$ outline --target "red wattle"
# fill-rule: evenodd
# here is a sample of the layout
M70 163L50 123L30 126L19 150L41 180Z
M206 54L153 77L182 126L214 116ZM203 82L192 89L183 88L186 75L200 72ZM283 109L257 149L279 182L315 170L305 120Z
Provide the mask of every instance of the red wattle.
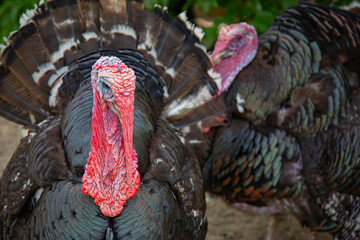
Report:
M94 103L92 117L92 125L91 148L85 172L82 178L83 184L82 189L83 193L94 198L95 202L105 216L114 217L120 214L127 200L135 195L140 185L140 175L137 169L137 161L136 153L132 146L133 140L134 99L134 91L119 92L116 102L119 112L115 114L114 109L111 109L107 100L101 98L97 88L97 79L95 78L92 82L94 90ZM135 81L135 77L131 78L127 78L120 83L129 84L130 80ZM113 81L118 81L122 76L115 76ZM127 77L127 69L122 69ZM110 82L116 87L117 82ZM121 89L127 89L122 86L117 86ZM113 79L108 78L109 82Z

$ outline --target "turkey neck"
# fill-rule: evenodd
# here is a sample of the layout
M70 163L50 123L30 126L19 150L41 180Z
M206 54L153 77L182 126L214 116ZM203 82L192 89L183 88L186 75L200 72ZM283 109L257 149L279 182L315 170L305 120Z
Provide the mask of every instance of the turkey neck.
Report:
M130 172L136 171L134 164L132 164L133 160L136 160L136 154L133 148L133 132L134 104L130 103L134 101L134 96L128 96L126 100L116 100L119 101L123 101L122 105L117 103L119 113L114 112L106 101L99 99L99 93L94 93L97 100L94 105L92 124L93 132L91 139L91 156L98 158L99 162L102 179L105 188L120 177L127 180L123 183L132 184ZM125 169L130 171L124 172L120 170Z
M140 176L137 170L137 162L136 153L133 147L134 98L134 93L135 77L128 72L134 72L128 69L124 64L119 67L124 67L119 74L110 74L108 79L111 80L111 89L113 97L106 96L110 90L99 81L96 76L92 81L94 96L94 100L92 115L92 123L91 148L85 172L83 176L83 185L82 190L85 194L95 198L95 203L100 206L100 210L107 216L112 217L117 216L122 210L127 200L135 195L139 187L140 181ZM128 84L126 80L133 79L132 83Z

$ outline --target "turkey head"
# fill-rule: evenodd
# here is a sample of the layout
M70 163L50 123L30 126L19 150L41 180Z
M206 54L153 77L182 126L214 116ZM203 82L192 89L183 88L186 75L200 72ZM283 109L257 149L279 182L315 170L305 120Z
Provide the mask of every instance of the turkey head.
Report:
M115 57L102 57L92 66L91 78L94 96L93 97L92 123L91 148L85 172L82 179L83 182L82 191L87 195L95 198L95 202L100 208L104 215L111 217L117 216L122 210L127 200L135 195L140 185L140 175L137 169L137 162L136 153L133 147L134 98L135 84L136 79L133 70L125 65L122 61Z
M254 27L246 23L239 23L230 25L221 29L213 52L211 58L213 65L213 69L220 74L222 79L221 88L217 94L218 95L227 90L239 72L251 62L255 56L257 51L258 43L258 39L256 31Z

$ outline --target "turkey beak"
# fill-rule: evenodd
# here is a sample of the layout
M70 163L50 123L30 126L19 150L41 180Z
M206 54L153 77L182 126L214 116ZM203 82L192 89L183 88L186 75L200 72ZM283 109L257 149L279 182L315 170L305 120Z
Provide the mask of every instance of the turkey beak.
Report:
M116 102L109 102L109 105L112 111L117 115L119 120L121 124L123 124L122 121L121 112Z
M225 58L227 58L231 57L235 55L235 51L229 50L230 49L225 49L220 52L214 57L213 62L215 64L219 62L221 60Z

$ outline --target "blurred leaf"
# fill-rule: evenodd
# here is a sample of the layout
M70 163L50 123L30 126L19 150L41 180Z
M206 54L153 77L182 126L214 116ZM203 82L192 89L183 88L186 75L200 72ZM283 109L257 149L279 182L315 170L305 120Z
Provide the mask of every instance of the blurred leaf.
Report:
M38 0L3 0L1 1L0 10L0 33L1 37L0 41L4 44L3 37L8 37L10 33L11 32L19 28L19 16L25 12L28 9L34 8L34 4L38 2Z
M148 1L144 1L144 8L149 10L153 10L154 5L159 1L153 0L146 0Z
M206 14L207 13L208 13L210 9L210 8L214 8L218 7L218 3L217 0L195 0L195 4L196 6L200 6Z

